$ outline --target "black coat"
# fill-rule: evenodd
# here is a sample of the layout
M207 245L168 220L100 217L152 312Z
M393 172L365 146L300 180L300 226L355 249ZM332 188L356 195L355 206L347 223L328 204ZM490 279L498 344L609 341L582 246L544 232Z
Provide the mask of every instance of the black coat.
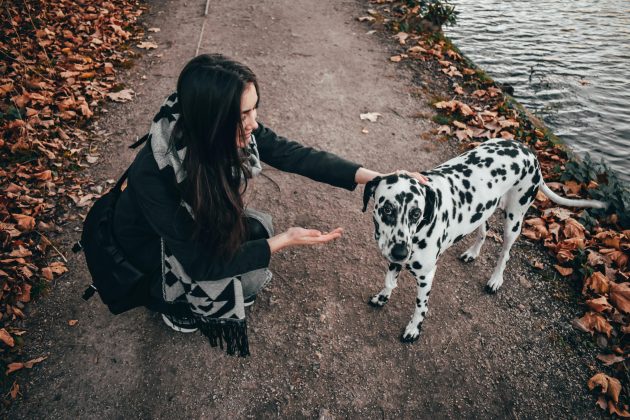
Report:
M181 204L181 196L174 179L168 179L159 170L148 141L130 166L127 187L122 193L116 207L114 222L115 235L128 258L137 268L147 273L159 273L161 265L160 237L182 265L186 273L194 280L218 280L269 266L270 250L266 238L245 242L230 261L216 257L203 242L191 239L195 221ZM254 134L258 147L260 158L263 162L283 171L299 174L314 180L350 190L356 189L355 175L360 165L341 158L331 153L316 150L278 136L260 123Z

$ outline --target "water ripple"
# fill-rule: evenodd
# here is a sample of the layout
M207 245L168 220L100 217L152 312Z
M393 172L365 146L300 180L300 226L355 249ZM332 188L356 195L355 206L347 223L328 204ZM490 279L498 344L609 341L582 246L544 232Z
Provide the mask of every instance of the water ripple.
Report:
M514 86L517 99L525 106L536 113L568 144L578 153L589 153L598 161L601 157L626 180L630 181L630 82L630 11L627 0L610 0L603 2L596 0L453 0L459 13L457 26L447 29L447 33L468 56L497 80Z

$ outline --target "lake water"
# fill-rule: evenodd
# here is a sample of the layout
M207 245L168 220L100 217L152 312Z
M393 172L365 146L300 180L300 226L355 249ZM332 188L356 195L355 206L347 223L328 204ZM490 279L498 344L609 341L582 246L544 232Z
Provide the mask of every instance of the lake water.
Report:
M626 182L630 180L630 0L454 0L453 3L459 13L456 26L444 28L446 33L464 53L498 82L507 83L515 87L514 95L524 106L537 115L567 144L581 156L588 152L598 162L602 157Z

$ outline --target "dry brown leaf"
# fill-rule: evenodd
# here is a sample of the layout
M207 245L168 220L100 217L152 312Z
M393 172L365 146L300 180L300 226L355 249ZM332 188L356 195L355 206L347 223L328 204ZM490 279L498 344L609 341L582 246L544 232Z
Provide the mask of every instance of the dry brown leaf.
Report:
M612 332L612 327L606 319L602 315L592 312L587 312L584 316L577 321L579 325L583 326L585 330L591 333L595 331L605 334L609 338Z
M35 227L35 219L32 217L27 215L21 214L13 214L14 219L17 221L17 226L21 231L25 232L32 231Z
M585 233L584 235L585 230L584 226L574 219L570 217L565 220L565 225L563 231L565 238L585 238Z
M10 347L14 347L15 343L13 337L7 332L5 328L1 328L3 329L0 329L0 340Z
M582 293L586 294L588 290L590 290L598 294L602 295L608 293L610 287L608 278L600 272L594 272L584 283Z
M118 92L110 93L106 94L110 99L116 102L127 102L132 100L133 98L134 91L130 89L124 89Z
M573 269L571 268L563 267L559 265L554 265L554 268L563 276L569 276L573 273Z
M396 63L401 61L402 60L402 56L400 55L397 55L390 57L390 61Z
M12 386L10 392L11 398L15 400L17 397L19 393L20 387L16 380Z
M619 400L619 394L621 390L621 385L620 381L615 378L610 377L602 373L598 373L589 379L588 384L589 389L592 391L597 387L601 387L601 393L611 397L609 398L617 404Z
M597 359L601 361L607 366L613 365L613 364L621 362L624 360L624 357L618 355L612 354L597 354Z
M609 282L609 294L611 303L619 310L625 313L630 313L630 283L619 283Z
M609 310L613 308L612 307L609 303L606 297L603 296L595 299L591 299L586 301L587 306L596 312L601 313Z
M69 326L75 326L78 322L78 320L72 319L74 320L69 320L68 323Z

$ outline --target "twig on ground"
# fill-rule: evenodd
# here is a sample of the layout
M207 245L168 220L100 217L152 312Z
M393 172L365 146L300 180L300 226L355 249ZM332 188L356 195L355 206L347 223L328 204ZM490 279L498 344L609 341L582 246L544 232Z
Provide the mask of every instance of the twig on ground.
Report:
M206 0L205 10L204 12L204 16L207 16L208 12L209 4L210 0Z
M46 240L51 247L59 254L66 264L68 261L67 259L60 250L56 247L54 245L46 236L39 232L40 231L35 230L34 232L41 236L42 238Z

